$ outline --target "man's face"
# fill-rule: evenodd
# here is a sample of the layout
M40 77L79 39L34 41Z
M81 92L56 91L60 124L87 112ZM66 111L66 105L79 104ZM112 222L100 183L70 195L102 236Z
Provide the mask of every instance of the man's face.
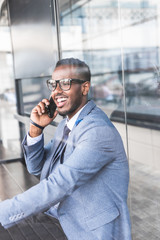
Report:
M71 87L68 91L63 91L59 86L59 84L57 84L57 88L51 94L57 106L57 109L60 115L65 116L63 115L68 115L69 119L75 115L86 103L87 99L87 94L89 90L89 82L82 83L84 84L71 83ZM52 79L57 80L59 80L68 78L73 79L79 79L84 80L76 72L76 67L72 67L67 65L65 66L60 66L55 69L52 75Z

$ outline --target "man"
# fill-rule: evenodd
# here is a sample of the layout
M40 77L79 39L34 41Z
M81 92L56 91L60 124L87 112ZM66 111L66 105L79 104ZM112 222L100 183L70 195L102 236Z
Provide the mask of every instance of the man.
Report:
M128 170L128 164L122 141L119 134L108 118L102 110L98 108L92 100L88 101L88 94L90 86L90 71L88 66L83 62L77 59L70 58L61 60L57 63L51 79L47 81L48 87L52 90L51 95L57 106L57 110L54 114L53 118L49 118L46 111L46 106L50 104L48 99L43 99L31 112L31 121L29 133L25 138L23 142L24 153L28 170L32 174L41 175L41 179L40 183L12 199L0 203L0 222L4 227L8 227L21 220L36 213L46 211L46 213L58 219L68 239L69 240L131 240L129 215L127 204L128 182L129 177ZM42 129L52 122L58 113L63 116L67 115L58 126L54 137L48 145L44 146ZM70 129L64 138L63 132L65 128ZM17 220L11 218L15 215L20 217Z

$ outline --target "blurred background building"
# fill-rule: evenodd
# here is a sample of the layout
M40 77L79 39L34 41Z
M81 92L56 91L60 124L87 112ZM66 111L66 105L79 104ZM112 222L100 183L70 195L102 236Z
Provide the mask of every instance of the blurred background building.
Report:
M46 86L46 81L50 76L58 59L72 57L82 59L90 66L92 75L92 87L89 96L104 110L121 134L129 160L130 172L129 198L128 202L131 216L133 240L149 240L159 239L160 231L160 4L159 0L33 0L0 0L0 163L11 161L23 161L21 149L21 141L28 128L30 111L42 98L49 97L50 93ZM51 138L57 125L61 118L59 116L45 131L45 141Z

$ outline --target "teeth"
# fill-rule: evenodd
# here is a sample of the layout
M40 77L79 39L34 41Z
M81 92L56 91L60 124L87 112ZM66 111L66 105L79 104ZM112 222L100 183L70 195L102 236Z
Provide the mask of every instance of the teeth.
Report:
M58 98L57 101L58 103L62 102L66 100L66 98Z

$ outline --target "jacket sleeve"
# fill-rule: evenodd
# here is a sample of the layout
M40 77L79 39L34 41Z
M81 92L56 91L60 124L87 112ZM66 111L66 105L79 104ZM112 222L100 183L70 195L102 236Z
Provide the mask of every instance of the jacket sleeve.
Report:
M103 166L109 163L114 160L115 154L115 147L117 144L115 135L109 127L94 127L89 129L89 131L83 131L84 134L82 134L76 144L76 146L73 152L66 161L57 168L54 172L49 175L48 179L45 179L38 184L21 194L20 194L9 200L6 200L0 203L0 221L3 226L11 226L7 224L13 223L29 216L45 210L59 202L64 200L67 196L71 195L74 190L82 185L88 181L98 173ZM42 199L39 202L39 197Z
M62 120L55 132L54 135L53 139L46 145L44 147L44 134L42 134L42 136L41 140L34 144L29 146L27 144L27 135L25 136L23 141L22 142L22 147L24 155L27 168L28 172L34 175L39 175L41 172L43 167L46 160L49 156L51 147L53 146L55 142L55 138L56 138L60 128L63 126L65 120Z
M44 162L44 154L45 156L44 149L44 136L42 136L42 139L38 142L32 145L28 146L27 143L27 136L25 136L24 140L22 142L22 147L28 171L32 174L37 175L39 175L42 169Z
M47 155L50 150L51 146L54 144L54 140L52 139L45 147L44 144L44 135L42 135L42 139L38 142L32 145L28 146L27 144L26 135L22 143L22 147L24 155L27 168L28 172L31 174L35 175L39 175L41 172L45 161L48 156Z

